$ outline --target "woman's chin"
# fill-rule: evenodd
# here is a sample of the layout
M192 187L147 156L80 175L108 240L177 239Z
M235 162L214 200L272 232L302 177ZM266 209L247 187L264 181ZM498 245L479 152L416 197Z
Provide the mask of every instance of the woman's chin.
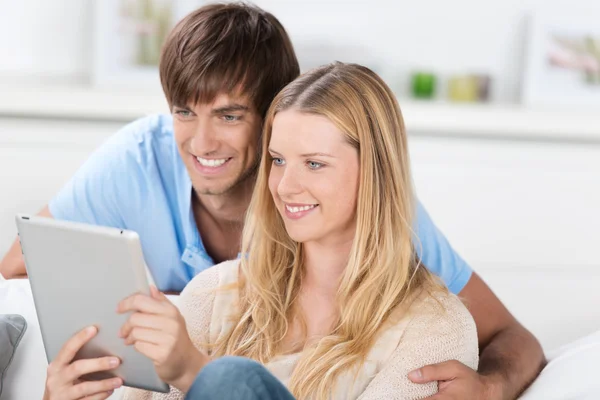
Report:
M305 230L297 229L293 229L291 230L287 230L288 234L293 241L300 243L305 243L309 241L313 241L315 240L315 236L313 232L306 232Z

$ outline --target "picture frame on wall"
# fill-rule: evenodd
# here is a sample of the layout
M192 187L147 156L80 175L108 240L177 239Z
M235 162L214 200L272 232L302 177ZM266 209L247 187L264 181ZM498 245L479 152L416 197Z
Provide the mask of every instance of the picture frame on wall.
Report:
M158 66L160 51L166 37L175 24L188 13L203 4L203 0L103 0L93 2L93 45L91 75L92 84L97 88L144 89L155 91L160 89Z
M594 15L580 15L566 10L562 12L536 12L530 16L523 81L522 102L528 106L554 106L585 109L591 108L600 109L600 25Z

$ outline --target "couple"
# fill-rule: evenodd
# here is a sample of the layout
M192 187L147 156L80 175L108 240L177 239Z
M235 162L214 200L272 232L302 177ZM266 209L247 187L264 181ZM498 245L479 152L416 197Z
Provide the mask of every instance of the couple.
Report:
M181 313L156 290L151 297L137 295L122 302L120 312L134 312L122 332L123 339L154 360L160 376L174 387L172 397L182 392L235 399L224 390L241 390L250 380L278 398L292 398L282 383L298 398L421 398L437 392L440 399L513 399L536 376L544 361L539 343L510 314L488 288L453 251L411 192L405 134L397 102L385 84L371 71L355 65L335 64L315 70L295 80L300 70L288 36L275 17L250 5L208 5L187 16L174 28L163 49L160 68L162 84L173 115L145 118L127 127L100 148L40 215L137 230L140 235L146 260L161 291L183 291L180 301ZM121 381L80 382L78 377L92 370L114 368L109 359L72 361L73 355L95 332L78 333L48 369L47 399L105 398ZM25 273L17 242L0 268L6 277ZM432 276L427 267L467 304L471 313ZM245 257L207 269L218 262L237 258L240 251ZM131 398L150 396L130 390ZM477 340L481 350L477 369ZM237 398L250 398L241 391Z

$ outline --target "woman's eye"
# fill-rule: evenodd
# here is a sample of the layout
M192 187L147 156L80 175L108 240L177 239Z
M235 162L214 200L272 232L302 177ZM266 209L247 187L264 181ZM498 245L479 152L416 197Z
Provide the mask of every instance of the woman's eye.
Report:
M284 163L283 159L275 157L272 157L273 164L278 166L282 166Z
M309 168L315 170L320 168L324 166L323 165L322 163L312 161L308 161L307 164Z

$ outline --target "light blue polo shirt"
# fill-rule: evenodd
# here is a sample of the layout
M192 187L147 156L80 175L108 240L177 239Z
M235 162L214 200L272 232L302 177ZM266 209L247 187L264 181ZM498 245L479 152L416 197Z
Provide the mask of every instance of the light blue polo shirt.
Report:
M195 275L215 264L204 247L196 225L191 206L192 187L190 178L178 152L174 139L172 117L168 115L156 115L140 119L124 127L93 153L66 185L48 205L53 218L132 230L139 234L146 263L159 289L165 291L180 291ZM441 278L453 293L459 293L471 277L471 269L452 248L444 236L436 227L423 207L419 202L417 216L416 231L423 248L415 246L424 264Z

